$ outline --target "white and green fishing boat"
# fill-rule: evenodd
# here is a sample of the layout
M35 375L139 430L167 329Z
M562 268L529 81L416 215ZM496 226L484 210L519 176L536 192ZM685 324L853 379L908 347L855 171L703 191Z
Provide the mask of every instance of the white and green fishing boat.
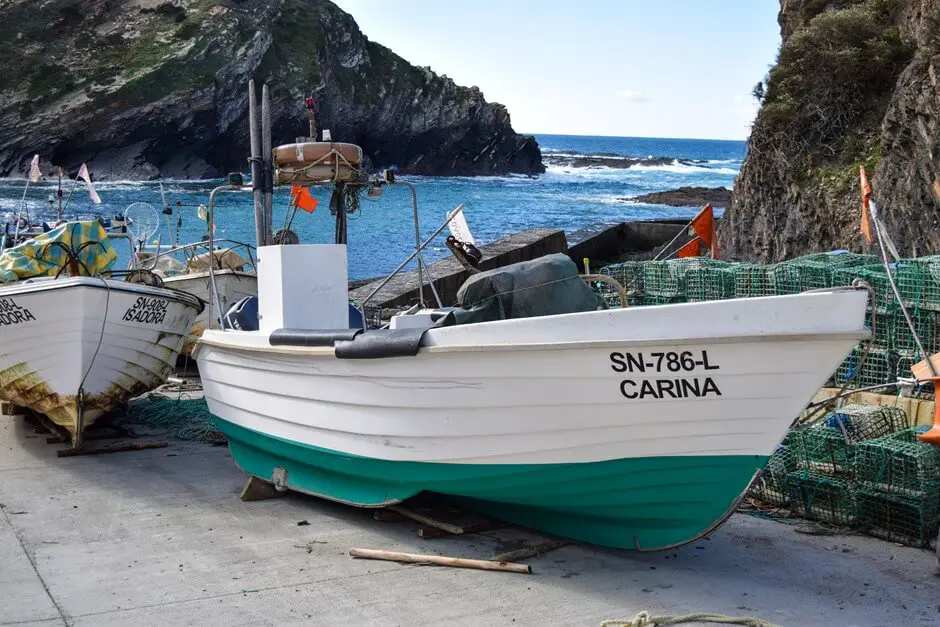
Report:
M867 331L864 322L867 291L836 289L785 296L634 308L592 310L459 324L461 311L431 310L394 317L389 328L368 330L348 328L346 245L271 246L259 245L259 329L253 331L207 330L199 341L196 354L209 408L229 441L233 458L245 472L284 488L362 507L383 507L429 491L455 496L495 517L588 543L634 550L661 549L687 543L714 529L733 511L742 494L808 400ZM572 281L587 289L575 273Z

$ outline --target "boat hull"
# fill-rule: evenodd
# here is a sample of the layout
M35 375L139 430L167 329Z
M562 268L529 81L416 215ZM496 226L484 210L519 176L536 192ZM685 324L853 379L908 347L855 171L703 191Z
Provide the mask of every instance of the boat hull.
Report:
M71 434L75 445L79 443L81 431L118 404L154 388L163 383L172 371L187 330L201 307L196 299L167 290L113 280L81 277L17 282L0 288L0 394L3 400L44 415Z
M360 506L376 507L401 501L425 490L458 496L493 516L566 537L611 547L646 550L676 546L708 532L726 516L805 404L865 332L864 325L865 293L830 293L596 312L434 329L426 333L423 346L415 357L362 360L336 359L332 349L272 346L262 334L209 331L196 351L209 407L229 440L234 459L247 473L269 480L285 473L288 488Z
M392 461L354 456L250 430L215 416L217 426L227 437L233 458L245 473L270 481L278 467L286 471L289 489L361 507L376 507L401 502L425 490L468 499L472 508L519 525L604 546L642 550L669 548L699 538L732 509L744 488L767 459L761 455L673 456L631 458L582 463L526 464L460 464Z
M247 296L257 296L257 279L256 274L227 269L214 271L219 297L220 309L223 314L232 305ZM163 278L164 286L191 294L208 303L212 304L209 273L207 271ZM219 327L216 311L213 306L207 306L196 318L185 340L181 351L182 355L191 355L197 341L206 329Z

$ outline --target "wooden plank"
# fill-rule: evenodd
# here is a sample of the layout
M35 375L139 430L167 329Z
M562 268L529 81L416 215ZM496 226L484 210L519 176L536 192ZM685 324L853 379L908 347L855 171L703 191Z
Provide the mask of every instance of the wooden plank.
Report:
M356 548L349 549L349 555L356 558L373 559L406 563L429 564L452 567L531 574L531 569L530 565L511 563L433 555L427 555L403 553L380 550Z
M75 449L74 448L58 450L56 453L58 457L64 457L81 456L122 452L161 448L168 447L168 441L153 441L149 442L133 443L105 445L94 447L86 447Z
M897 407L905 412L908 416L909 422L912 426L927 425L932 425L935 408L935 402L931 400L870 392L859 392L849 396L845 399L845 404L856 404ZM814 397L813 402L817 402L829 399L839 394L840 388L821 388Z

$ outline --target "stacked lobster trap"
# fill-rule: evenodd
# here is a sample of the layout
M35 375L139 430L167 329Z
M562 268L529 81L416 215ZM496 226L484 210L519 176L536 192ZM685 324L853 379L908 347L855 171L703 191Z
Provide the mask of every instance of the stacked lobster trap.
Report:
M818 425L792 428L756 478L749 495L766 504L789 509L792 514L913 546L926 546L937 534L940 523L940 449L918 441L917 435L927 428L910 426L906 412L896 407L848 405L828 414ZM882 385L887 393L900 379L912 377L910 367L923 358L890 286L888 272L875 256L845 252L811 254L778 264L733 263L701 258L661 261L635 261L607 266L600 271L618 280L627 289L628 306L637 306L791 294L810 290L852 285L857 278L869 285L873 294L866 318L873 338L858 345L834 373L830 384L851 389ZM940 255L903 260L890 266L891 275L927 355L940 352ZM595 284L610 306L620 306L620 296L602 284ZM914 389L914 394L933 398L931 386Z

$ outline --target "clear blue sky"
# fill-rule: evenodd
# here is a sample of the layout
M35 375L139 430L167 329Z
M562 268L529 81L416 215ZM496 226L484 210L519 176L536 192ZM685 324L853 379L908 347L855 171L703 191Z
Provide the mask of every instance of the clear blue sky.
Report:
M367 37L388 47L415 65L428 66L464 85L478 85L487 99L507 105L516 131L528 133L732 139L745 139L758 106L749 92L773 62L779 46L778 0L447 0L333 0L353 16Z

